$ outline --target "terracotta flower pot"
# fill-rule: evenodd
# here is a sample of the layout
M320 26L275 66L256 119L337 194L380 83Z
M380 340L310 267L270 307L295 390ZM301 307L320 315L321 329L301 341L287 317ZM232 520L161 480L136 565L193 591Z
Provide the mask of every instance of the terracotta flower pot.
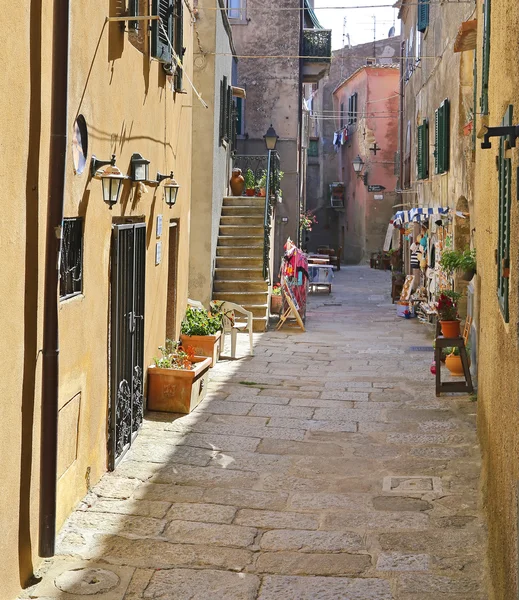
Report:
M161 411L188 414L202 401L206 394L210 364L210 358L195 356L193 359L194 369L190 370L168 369L153 367L148 367L148 390L147 409L153 411Z
M247 188L245 192L246 194L246 196L255 196L255 189L253 188Z
M184 349L192 347L196 356L209 357L211 358L211 368L215 365L219 358L220 344L221 332L217 332L215 335L197 336L189 336L181 334L180 341Z
M441 328L443 336L447 338L453 338L460 337L460 320L459 319L452 321L440 321Z
M259 191L258 196L263 197L267 196L266 195L266 188L260 188Z
M446 357L445 363L447 368L453 376L464 376L463 365L462 366L461 356L452 354L451 354Z
M271 298L271 313L275 314L279 314L281 312L282 308L282 296L280 295L272 295Z

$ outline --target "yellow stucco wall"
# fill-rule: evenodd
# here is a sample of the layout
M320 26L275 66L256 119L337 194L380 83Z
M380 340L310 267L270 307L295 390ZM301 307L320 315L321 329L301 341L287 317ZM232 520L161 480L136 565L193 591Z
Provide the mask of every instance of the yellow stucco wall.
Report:
M519 317L517 268L519 257L517 242L519 233L516 168L519 164L517 147L506 153L512 160L513 179L511 204L510 309L509 324L504 323L497 301L497 269L494 255L498 238L498 177L496 169L496 156L499 150L499 138L492 138L492 149L482 150L478 139L476 154L476 191L475 200L478 277L481 291L480 303L478 418L478 429L483 451L483 492L489 531L489 576L492 600L516 600L518 591L517 574L517 493L519 478L519 374L518 321ZM488 125L499 126L508 104L514 105L514 123L518 123L519 109L519 45L516 33L519 22L519 5L503 0L492 0L491 10L492 30L491 40ZM478 101L481 87L482 29L482 1L478 0ZM477 125L480 131L485 120L479 116Z
M130 156L137 151L150 161L150 177L173 170L181 186L176 206L171 209L163 202L163 185L138 197L130 181L125 182L120 202L110 211L103 201L101 183L90 178L87 167L82 175L74 175L71 151L67 161L64 217L82 216L84 220L83 294L60 303L60 410L60 459L70 451L69 437L77 432L77 457L58 480L58 529L75 505L107 469L107 421L109 366L109 338L110 253L113 218L138 217L146 221L146 276L144 362L146 368L165 339L168 272L169 219L179 220L176 324L178 329L187 297L191 184L192 92L184 77L185 94L175 94L160 64L134 47L118 24L104 24L110 3L100 0L79 3L71 2L70 29L70 66L68 127L70 151L74 119L78 113L85 116L89 135L88 162L92 154L103 160L115 152L121 172L130 174ZM0 509L0 585L2 599L14 598L38 561L38 489L41 368L38 352L42 345L43 267L49 156L49 124L51 89L52 3L21 0L10 16L1 52L0 157L4 208L0 222L0 315L4 340L0 347L3 363L1 420L8 435L0 435L0 453L2 464L2 496L5 500ZM192 30L188 10L184 13L185 70L192 79ZM163 234L159 240L156 235L156 217L163 214ZM156 242L162 242L162 262L155 266Z

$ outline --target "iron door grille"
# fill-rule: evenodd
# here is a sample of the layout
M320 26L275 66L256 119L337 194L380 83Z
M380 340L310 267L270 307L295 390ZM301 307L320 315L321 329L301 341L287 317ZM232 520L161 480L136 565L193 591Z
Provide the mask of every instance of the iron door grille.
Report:
M145 223L128 225L119 225L114 227L112 252L111 335L111 367L110 432L109 449L111 470L117 465L131 445L142 423L143 415L143 356L144 322L145 268Z
M60 282L59 286L60 294L60 301L82 293L83 275L82 267L83 263L83 218L68 218L63 220L62 227L62 231L60 261Z

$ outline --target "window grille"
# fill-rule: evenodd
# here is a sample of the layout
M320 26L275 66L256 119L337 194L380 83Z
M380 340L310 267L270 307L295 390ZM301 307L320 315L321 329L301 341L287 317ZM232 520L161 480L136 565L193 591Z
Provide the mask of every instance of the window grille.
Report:
M65 299L82 293L83 281L83 218L63 219L60 260L60 299Z

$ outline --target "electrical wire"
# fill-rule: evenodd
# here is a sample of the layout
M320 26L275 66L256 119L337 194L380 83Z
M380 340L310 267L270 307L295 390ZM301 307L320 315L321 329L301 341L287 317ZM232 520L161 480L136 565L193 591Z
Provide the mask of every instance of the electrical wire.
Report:
M328 10L355 10L386 8L395 8L395 4L372 4L374 5L337 6L315 7L314 6L313 11ZM270 14L277 11L283 12L298 11L304 11L309 10L305 7L278 7L265 9L264 7L253 7L247 6L247 12L261 12ZM436 5L440 6L447 5L469 4L473 4L476 0L442 0L438 1L429 1L428 4L433 6ZM215 7L204 6L197 9L201 11L205 10L216 11L229 11L229 8L217 6ZM418 6L424 3L422 2L404 2L405 6Z
M239 59L311 59L313 60L326 59L329 57L319 57L304 55L237 55L230 53L224 53L212 52L206 54L213 56L232 56ZM409 57L402 57L398 56L388 57L376 57L366 56L365 54L359 55L351 54L347 54L347 58L355 58L369 60L379 60L386 59L394 61L400 61L409 60ZM419 60L426 59L435 60L442 57L438 56L421 56ZM330 60L331 61L335 57L331 57ZM378 66L376 65L366 65L369 66ZM337 57L339 59L342 57Z

